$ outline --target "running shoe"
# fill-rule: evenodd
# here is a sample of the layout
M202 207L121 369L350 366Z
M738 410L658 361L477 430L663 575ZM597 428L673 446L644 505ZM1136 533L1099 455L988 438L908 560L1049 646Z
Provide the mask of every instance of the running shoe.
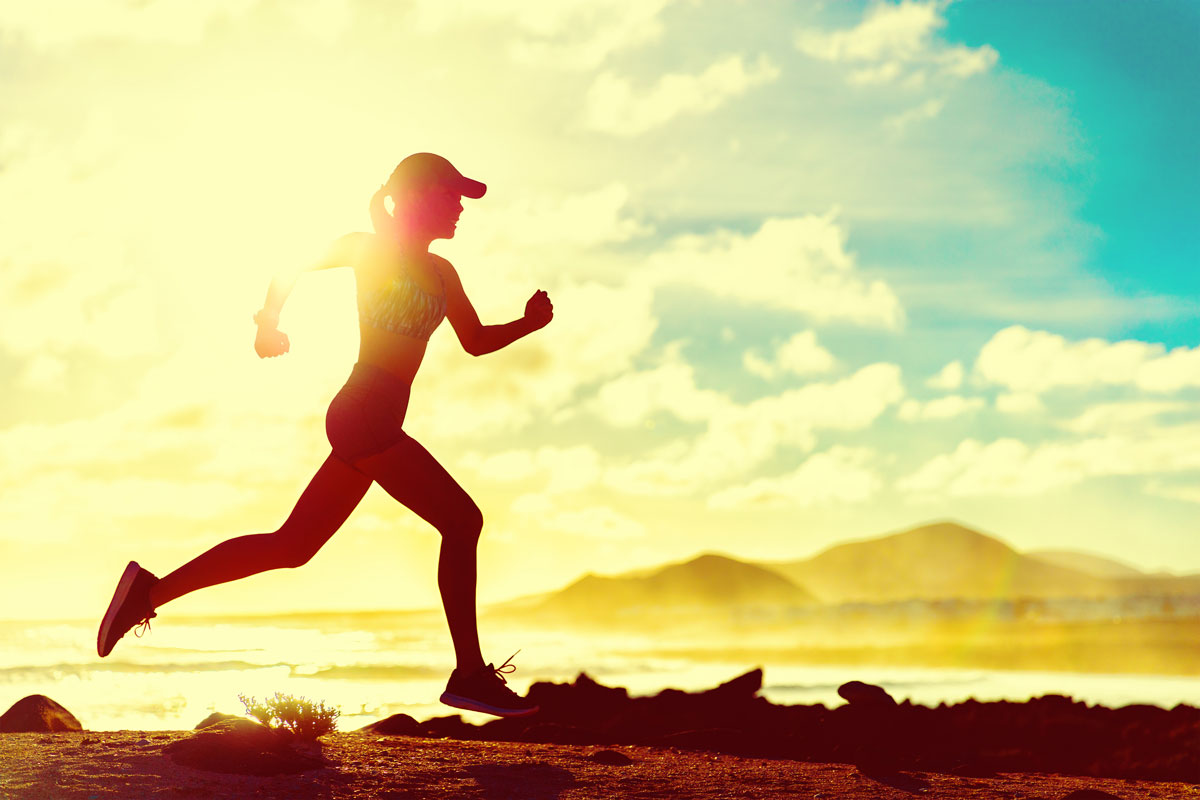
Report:
M97 650L100 657L107 656L119 640L132 628L137 626L142 630L134 630L135 636L141 637L150 626L149 620L156 616L149 599L150 589L158 578L131 560L120 579L99 629L97 641Z
M539 707L527 699L519 696L508 687L504 675L515 671L516 667L510 663L515 653L498 668L489 663L468 675L457 669L452 672L445 691L441 695L439 702L457 708L486 713L502 717L515 717L528 715L537 711Z

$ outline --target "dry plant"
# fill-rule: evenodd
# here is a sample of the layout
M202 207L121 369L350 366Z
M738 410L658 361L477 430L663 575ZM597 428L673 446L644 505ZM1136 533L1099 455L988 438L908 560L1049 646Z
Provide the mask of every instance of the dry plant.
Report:
M239 699L246 708L246 713L273 729L284 729L302 739L314 740L318 737L336 729L336 719L340 714L340 708L326 708L323 703L315 705L304 697L297 698L276 691L274 697L259 703L256 698L239 694Z

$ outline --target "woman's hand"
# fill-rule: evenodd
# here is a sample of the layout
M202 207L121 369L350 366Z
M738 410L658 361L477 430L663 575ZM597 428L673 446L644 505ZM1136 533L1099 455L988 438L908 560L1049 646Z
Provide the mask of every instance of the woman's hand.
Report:
M264 324L258 326L255 342L255 351L262 358L278 356L288 352L290 348L290 343L288 337L273 326Z
M527 302L525 310L525 318L534 325L534 330L540 329L549 323L553 317L553 307L547 293L543 290L538 290Z

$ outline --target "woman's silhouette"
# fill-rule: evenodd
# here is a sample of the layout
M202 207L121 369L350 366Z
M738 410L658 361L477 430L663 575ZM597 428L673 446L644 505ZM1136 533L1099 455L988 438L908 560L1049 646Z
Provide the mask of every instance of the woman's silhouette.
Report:
M478 638L475 606L476 548L483 521L479 507L437 461L401 428L411 387L432 331L447 317L465 350L475 356L493 352L545 326L552 318L552 305L545 291L537 291L527 302L524 317L502 325L482 325L451 263L427 250L434 239L453 237L464 197L482 198L486 185L464 177L444 157L422 152L405 158L370 202L375 233L351 233L339 238L315 269L349 266L355 270L361 339L358 361L328 410L325 427L333 451L310 482L282 527L273 532L248 535L226 540L160 579L131 561L120 580L98 633L98 653L103 658L134 625L148 626L160 606L187 593L269 570L304 565L340 527L374 482L437 529L442 537L438 568L438 584L458 662L440 699L447 705L504 716L532 713L537 708L507 688L503 674L514 669L507 661L499 669L483 661ZM258 329L254 348L261 358L287 353L290 341L277 327L279 312L296 278L273 279L263 308L254 316ZM389 214L383 201L390 195L395 209Z

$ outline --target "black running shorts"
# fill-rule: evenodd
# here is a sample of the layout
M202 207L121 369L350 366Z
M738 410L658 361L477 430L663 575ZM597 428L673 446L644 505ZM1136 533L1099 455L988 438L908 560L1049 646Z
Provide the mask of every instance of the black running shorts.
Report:
M331 402L326 417L326 432L335 456L352 465L362 458L382 452L405 437L402 427L410 393L410 385L400 378L380 368L368 364L356 363L346 383Z

